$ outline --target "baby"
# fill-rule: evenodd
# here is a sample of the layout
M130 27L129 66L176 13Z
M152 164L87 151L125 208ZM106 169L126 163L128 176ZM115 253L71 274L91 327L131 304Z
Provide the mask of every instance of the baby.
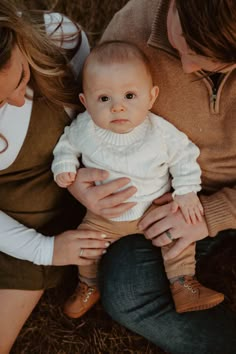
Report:
M179 207L188 223L195 223L201 220L203 209L196 192L201 189L200 168L196 160L199 155L199 150L185 135L164 119L150 112L159 92L158 87L153 84L149 62L145 55L135 45L120 41L103 42L92 50L85 63L83 70L83 92L78 96L86 109L85 113L80 114L64 132L54 150L54 158L52 169L56 183L61 187L65 188L71 185L75 180L77 171L80 166L79 160L80 156L84 166L100 168L109 171L109 177L104 183L123 177L129 177L131 182L137 189L136 195L128 200L136 203L132 208L118 217L111 219L105 219L88 211L79 229L89 229L102 231L105 237L112 242L126 235L139 233L138 224L142 216L153 208L152 201L173 189L173 212L175 212ZM195 243L188 247L177 257L169 261L164 260L164 264L176 310L179 313L206 309L214 306L223 301L224 295L203 286L195 278ZM66 304L64 310L67 315L74 318L80 317L92 307L99 299L99 293L96 282L98 264L92 266L79 266L79 272L80 282L75 292ZM171 246L162 247L163 257ZM174 242L170 231L166 231L166 236ZM79 255L82 257L83 249Z

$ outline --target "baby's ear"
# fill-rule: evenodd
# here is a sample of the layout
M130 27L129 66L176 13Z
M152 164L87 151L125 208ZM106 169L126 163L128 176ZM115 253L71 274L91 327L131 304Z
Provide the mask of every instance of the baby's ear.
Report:
M151 90L150 101L150 108L148 109L151 109L155 101L158 96L159 92L159 87L157 86L153 86Z
M81 102L85 107L87 110L87 105L85 95L82 93L80 93L79 96L79 98Z

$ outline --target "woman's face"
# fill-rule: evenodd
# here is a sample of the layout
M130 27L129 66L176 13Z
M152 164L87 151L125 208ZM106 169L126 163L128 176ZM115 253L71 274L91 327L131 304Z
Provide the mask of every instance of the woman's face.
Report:
M175 0L171 0L167 18L167 27L168 37L169 41L174 48L178 51L181 59L183 70L186 73L192 73L197 71L202 70L213 72L227 72L235 68L236 64L230 65L197 54L190 49L187 44L182 33L182 30L178 12L175 5Z
M26 87L29 81L30 77L30 72L29 65L25 57L16 45L12 51L11 58L4 68L0 72L0 107L4 106L7 103L14 106L20 107L24 105L25 99Z

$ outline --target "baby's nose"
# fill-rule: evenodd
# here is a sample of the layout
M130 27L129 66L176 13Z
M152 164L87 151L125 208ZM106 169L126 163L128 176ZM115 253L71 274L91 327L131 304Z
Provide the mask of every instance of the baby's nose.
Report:
M120 103L114 103L111 108L112 113L120 112L125 111L125 107Z

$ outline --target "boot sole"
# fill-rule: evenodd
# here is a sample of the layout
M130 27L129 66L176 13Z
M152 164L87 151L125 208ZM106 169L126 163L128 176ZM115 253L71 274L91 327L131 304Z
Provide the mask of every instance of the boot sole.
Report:
M206 304L207 303L202 304L198 304L198 306L194 306L188 307L187 306L180 308L176 309L177 314L178 313L181 313L195 311L199 311L209 309L216 306L225 300L223 295L222 298L215 300Z

